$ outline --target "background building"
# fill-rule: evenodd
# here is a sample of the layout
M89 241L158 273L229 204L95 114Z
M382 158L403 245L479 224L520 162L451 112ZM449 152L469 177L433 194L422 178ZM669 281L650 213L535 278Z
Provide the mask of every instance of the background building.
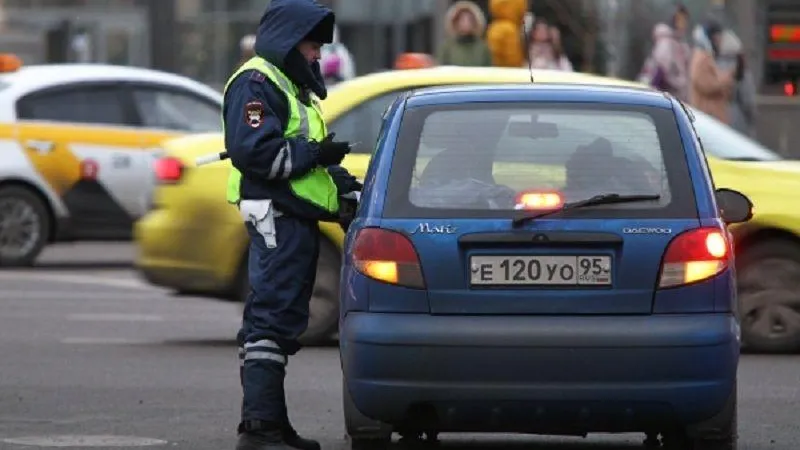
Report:
M149 67L180 73L221 88L239 57L238 42L243 35L254 32L268 0L0 0L0 50L17 53L26 64L67 61L100 62ZM684 0L696 23L711 14L721 18L738 33L745 46L750 68L758 83L760 94L759 139L785 154L800 153L790 148L793 142L800 142L800 129L794 125L800 117L800 96L800 0ZM651 29L657 22L668 20L677 0L529 0L529 10L557 24L561 30L566 51L576 69L626 78L635 78L651 46ZM398 54L407 51L434 53L444 37L443 19L447 8L456 0L321 0L336 10L342 39L354 56L358 74L388 69ZM488 0L474 0L489 16ZM771 35L778 29L783 30L784 37Z

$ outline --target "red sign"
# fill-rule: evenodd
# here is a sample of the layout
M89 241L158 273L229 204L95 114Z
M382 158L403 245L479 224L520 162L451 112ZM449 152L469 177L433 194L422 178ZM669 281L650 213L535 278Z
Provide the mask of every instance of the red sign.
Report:
M796 25L772 25L770 28L770 37L773 42L800 42L800 26Z

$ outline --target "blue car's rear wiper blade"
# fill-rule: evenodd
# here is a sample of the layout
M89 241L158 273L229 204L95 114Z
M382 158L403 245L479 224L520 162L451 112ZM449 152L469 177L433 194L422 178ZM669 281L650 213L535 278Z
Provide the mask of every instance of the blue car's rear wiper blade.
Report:
M512 225L517 226L529 220L533 220L563 211L573 209L598 205L623 203L658 200L662 196L655 194L622 195L615 193L601 194L582 200L565 204L560 208L550 210L533 212L529 211L521 210L517 212L512 219Z

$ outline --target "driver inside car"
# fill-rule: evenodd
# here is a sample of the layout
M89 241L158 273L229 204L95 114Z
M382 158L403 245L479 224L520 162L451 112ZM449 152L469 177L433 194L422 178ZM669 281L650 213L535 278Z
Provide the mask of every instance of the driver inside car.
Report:
M470 120L461 120L439 125L434 139L429 138L423 145L442 149L426 165L419 179L418 187L413 194L415 204L422 206L444 206L442 205L428 205L431 197L437 199L437 203L445 202L453 207L468 207L478 204L487 205L490 209L507 208L514 204L515 192L509 188L497 184L492 173L496 149L508 122L508 115L483 117L478 121L470 115ZM426 196L425 191L436 189L441 192L434 196Z

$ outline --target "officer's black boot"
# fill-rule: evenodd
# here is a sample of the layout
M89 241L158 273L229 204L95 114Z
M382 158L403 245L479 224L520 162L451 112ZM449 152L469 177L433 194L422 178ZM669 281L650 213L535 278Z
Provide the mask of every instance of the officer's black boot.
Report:
M287 426L283 429L282 435L284 442L289 446L295 449L302 450L321 450L321 446L319 442L314 440L301 437L287 421Z
M289 418L285 392L285 388L282 384L281 389L281 393L283 401L282 406L283 419L284 421L282 428L282 436L287 445L299 450L320 450L321 448L320 443L314 440L301 437L293 427Z
M279 427L272 426L264 422L258 421L249 421L239 425L239 438L237 443L236 450L294 450L294 448L288 445L283 438L283 434Z

